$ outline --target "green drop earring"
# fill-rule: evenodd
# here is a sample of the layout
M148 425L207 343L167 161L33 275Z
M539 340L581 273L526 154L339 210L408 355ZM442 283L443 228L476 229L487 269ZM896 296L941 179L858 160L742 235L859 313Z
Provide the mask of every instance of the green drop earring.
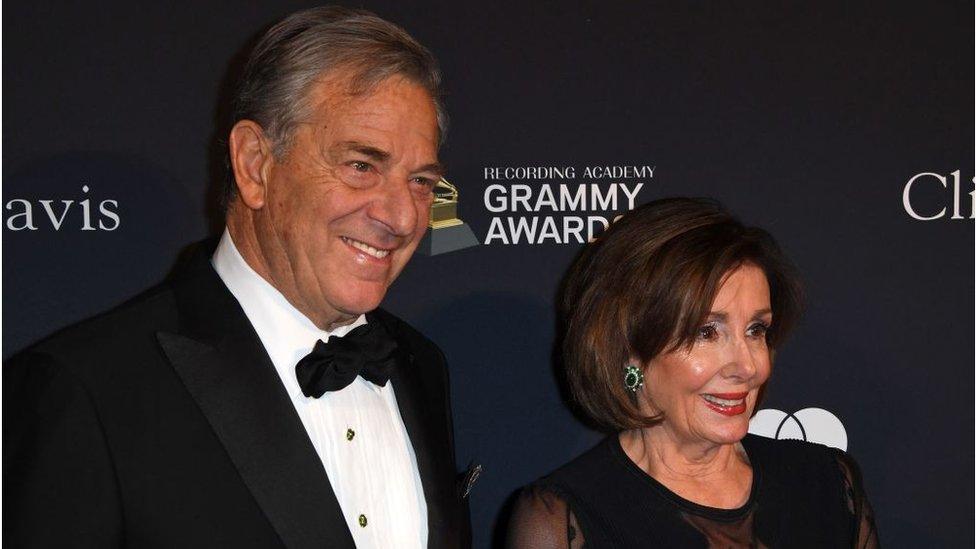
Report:
M624 380L625 386L629 391L636 393L643 385L644 378L643 373L638 367L632 364L628 364L625 368Z

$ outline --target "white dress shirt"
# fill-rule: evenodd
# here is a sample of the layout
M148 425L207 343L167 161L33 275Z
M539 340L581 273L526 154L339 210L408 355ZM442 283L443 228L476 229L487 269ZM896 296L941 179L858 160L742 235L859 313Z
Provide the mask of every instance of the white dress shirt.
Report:
M296 378L295 367L298 361L311 351L318 340L328 341L329 336L343 336L356 327L367 323L364 315L352 323L329 332L321 331L246 263L226 230L211 260L216 272L240 304L268 353L322 463L357 547L364 548L418 548L427 546L427 509L414 451L398 409L393 384L380 387L358 376L345 389L327 393L317 399L304 396Z

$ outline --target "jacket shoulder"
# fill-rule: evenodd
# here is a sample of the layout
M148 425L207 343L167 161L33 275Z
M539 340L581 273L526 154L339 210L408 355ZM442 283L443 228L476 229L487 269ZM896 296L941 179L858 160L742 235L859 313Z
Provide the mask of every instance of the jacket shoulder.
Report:
M434 342L403 320L389 312L381 308L369 313L382 322L385 326L397 340L407 345L410 353L430 359L433 358L443 363L445 362L443 352Z
M178 314L172 290L167 282L153 287L112 309L64 328L12 356L5 368L40 362L51 364L71 365L79 374L88 367L97 365L101 369L130 360L135 355L157 347L156 336L157 331L175 330L178 325Z

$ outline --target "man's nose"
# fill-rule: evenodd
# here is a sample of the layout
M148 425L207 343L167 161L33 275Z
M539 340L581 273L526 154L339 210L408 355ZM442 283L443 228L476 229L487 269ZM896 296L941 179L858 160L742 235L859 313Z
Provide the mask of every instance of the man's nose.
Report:
M389 231L398 236L407 236L413 233L419 221L417 207L409 182L406 177L400 176L387 175L377 189L378 195L370 210L370 216L387 227Z

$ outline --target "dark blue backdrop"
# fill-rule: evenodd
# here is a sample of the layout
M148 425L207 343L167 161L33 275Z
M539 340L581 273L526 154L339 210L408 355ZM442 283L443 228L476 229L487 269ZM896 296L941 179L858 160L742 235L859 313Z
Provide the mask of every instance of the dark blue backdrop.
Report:
M461 194L461 216L483 243L492 223L552 217L561 229L567 216L610 216L627 206L581 211L491 212L484 201L488 185L527 185L536 193L544 186L594 184L605 193L614 183L642 184L637 203L668 195L705 195L719 198L748 222L768 228L780 241L802 271L810 301L804 321L778 358L766 406L788 412L813 406L833 412L846 427L850 451L861 463L886 547L969 547L973 546L974 226L972 219L974 129L972 3L963 2L874 6L764 3L655 5L647 3L441 3L366 2L366 7L401 24L435 52L443 64L452 129L442 155ZM3 353L5 357L51 331L117 303L164 277L181 247L218 229L210 196L218 172L212 151L228 68L248 41L266 24L310 2L112 2L39 2L4 7L3 96ZM479 461L486 470L471 496L476 547L488 547L504 518L504 503L518 487L568 460L599 438L573 418L560 398L552 365L555 288L581 243L557 244L551 238L540 244L490 244L413 260L391 291L385 304L441 344L450 361L459 462ZM487 180L485 167L573 166L577 179ZM654 166L653 178L583 180L585 166ZM909 207L919 217L943 216L925 222L912 217L903 200L907 181L928 171L909 188ZM953 172L959 170L959 220L953 218ZM57 220L71 200L58 230L39 201L47 199ZM29 206L37 230L23 229Z

